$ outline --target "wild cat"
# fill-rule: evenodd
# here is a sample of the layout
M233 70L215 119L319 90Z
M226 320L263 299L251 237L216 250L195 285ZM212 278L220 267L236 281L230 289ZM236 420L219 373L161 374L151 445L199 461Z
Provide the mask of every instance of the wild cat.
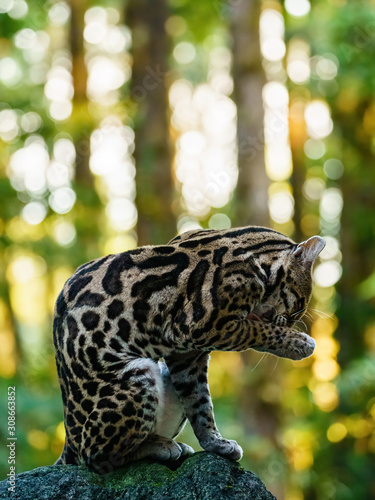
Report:
M304 315L311 296L312 286L311 270L313 263L325 244L322 238L315 236L300 244L273 230L264 227L251 226L220 231L212 230L189 231L162 246L147 246L130 251L97 259L80 267L66 283L56 302L54 325L54 338L57 368L62 392L66 438L64 449L58 463L71 464L84 463L101 474L130 461L148 457L157 460L171 460L193 453L192 447L174 440L188 419L203 449L236 460L242 458L242 449L235 441L224 439L216 427L207 379L208 363L211 351L240 351L252 349L295 360L303 359L314 353L315 343L310 336L293 328L294 323Z

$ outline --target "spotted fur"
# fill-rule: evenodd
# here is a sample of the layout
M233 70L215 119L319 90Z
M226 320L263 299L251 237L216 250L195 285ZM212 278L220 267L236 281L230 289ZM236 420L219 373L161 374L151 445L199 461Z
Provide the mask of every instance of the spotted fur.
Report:
M75 464L84 463L102 474L129 461L147 457L158 460L174 459L193 452L190 446L174 441L188 418L203 449L237 460L241 458L242 450L236 442L224 439L216 427L207 379L208 356L212 350L242 351L250 348L295 360L311 356L315 347L315 341L306 334L293 329L293 324L303 316L309 301L312 287L311 266L325 243L319 236L298 245L283 235L270 229L251 226L237 229L220 231L209 230L191 231L177 237L166 246L148 246L95 260L80 267L66 283L56 302L54 324L54 337L57 367L63 400L66 441L59 463Z

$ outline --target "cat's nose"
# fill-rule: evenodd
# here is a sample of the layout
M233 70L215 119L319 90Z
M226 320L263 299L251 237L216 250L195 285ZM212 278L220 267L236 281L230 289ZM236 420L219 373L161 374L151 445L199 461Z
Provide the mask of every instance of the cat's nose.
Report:
M273 309L268 309L270 310L263 311L261 315L262 320L269 322L272 322L274 317L274 313Z

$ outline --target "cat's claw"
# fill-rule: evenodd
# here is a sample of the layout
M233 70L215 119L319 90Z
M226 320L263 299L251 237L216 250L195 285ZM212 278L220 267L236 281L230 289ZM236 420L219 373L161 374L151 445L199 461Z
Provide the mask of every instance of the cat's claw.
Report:
M235 440L228 440L221 437L219 438L212 438L208 440L205 440L200 443L202 447L205 451L217 453L219 455L227 458L233 460L237 461L241 459L243 455L243 451L242 449Z

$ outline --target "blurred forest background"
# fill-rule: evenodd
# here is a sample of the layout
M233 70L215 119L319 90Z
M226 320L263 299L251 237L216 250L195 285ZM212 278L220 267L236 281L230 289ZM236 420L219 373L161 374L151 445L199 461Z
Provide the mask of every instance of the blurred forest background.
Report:
M8 473L6 387L17 386L17 473L54 462L61 452L64 439L61 398L56 374L51 330L54 302L63 284L77 266L100 255L123 251L139 245L165 243L178 232L198 227L221 228L250 224L269 225L301 242L315 233L324 236L327 244L314 271L315 288L308 323L318 347L313 357L298 363L253 353L213 353L210 369L210 381L219 427L225 437L236 439L244 448L243 466L257 473L279 500L367 500L375 497L375 164L375 5L373 0L204 0L197 2L185 0L0 0L0 383L1 479ZM196 449L200 449L190 429L183 438Z

